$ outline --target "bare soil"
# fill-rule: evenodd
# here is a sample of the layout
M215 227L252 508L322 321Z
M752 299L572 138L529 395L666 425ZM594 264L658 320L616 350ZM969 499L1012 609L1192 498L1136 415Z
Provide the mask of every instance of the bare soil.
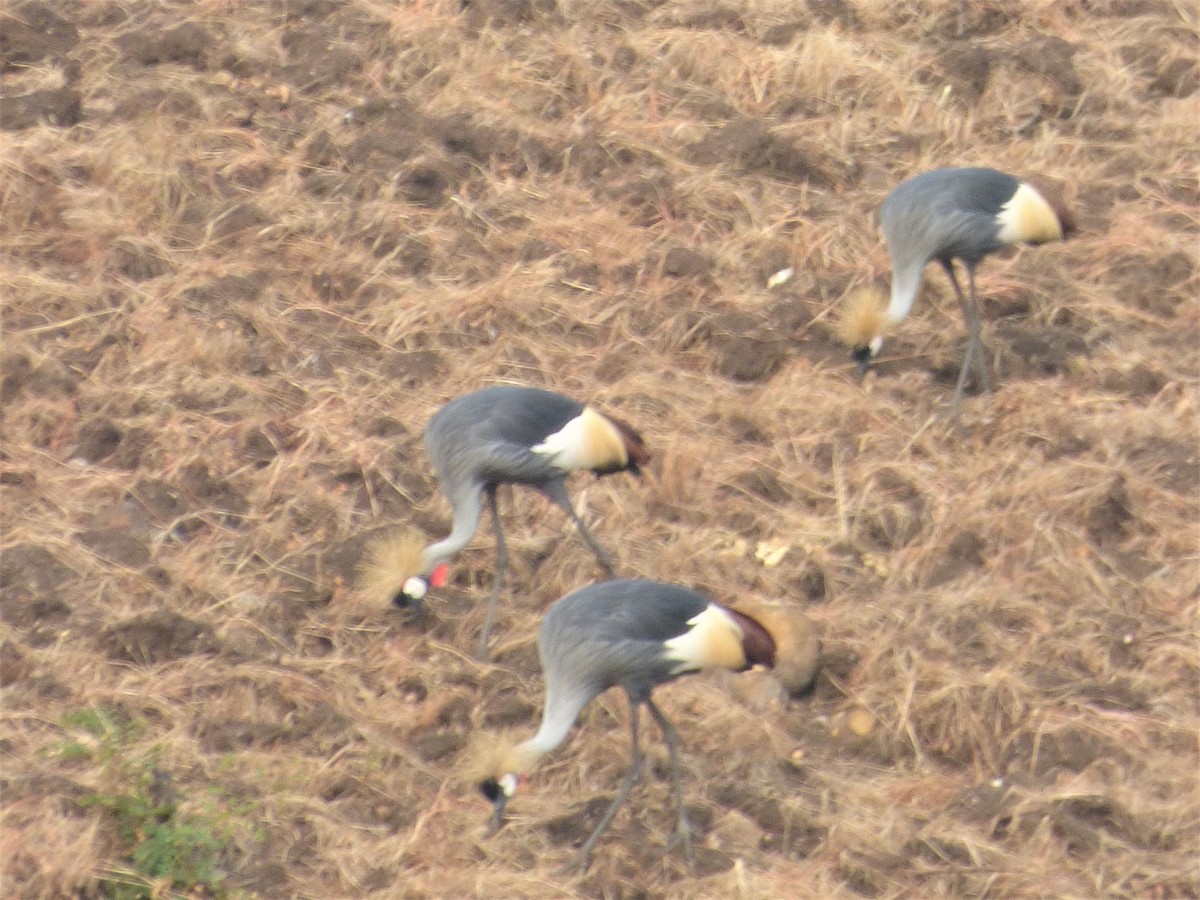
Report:
M2 301L0 476L0 863L7 896L514 897L1193 897L1200 893L1198 614L1200 481L1196 11L1187 4L1141 0L887 3L873 0L726 3L649 0L245 0L15 0L0 10L0 278ZM527 491L502 493L514 567L490 663L472 659L494 558L485 527L419 622L355 590L355 568L369 537L401 524L441 537L450 520L420 446L423 424L447 398L498 381L542 385L601 405L640 427L656 456L645 478L577 479L573 492L624 573L675 581L732 604L744 596L785 597L807 609L824 634L824 670L811 696L784 703L753 674L691 677L658 692L684 741L687 809L699 833L696 871L663 848L672 823L665 750L650 730L650 770L583 876L555 875L591 827L627 765L627 710L620 695L604 696L511 806L512 823L485 839L488 808L469 779L475 736L536 727L542 691L534 638L544 608L599 573L565 518ZM1061 183L1083 226L1072 242L990 258L979 273L994 394L969 394L958 427L943 418L966 343L962 320L942 273L930 270L920 300L861 387L830 325L847 290L888 279L875 211L902 177L936 166L971 163ZM206 883L146 875L104 803L143 776L148 795L219 836L218 876Z

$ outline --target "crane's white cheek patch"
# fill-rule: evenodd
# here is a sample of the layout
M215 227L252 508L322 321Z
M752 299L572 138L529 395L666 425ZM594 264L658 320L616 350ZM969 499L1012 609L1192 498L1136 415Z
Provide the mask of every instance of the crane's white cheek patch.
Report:
M406 596L414 600L419 600L423 599L427 592L428 586L424 579L414 576L406 580L402 589L402 593Z
M503 775L497 782L506 797L512 797L516 791L522 780L521 776L512 773Z

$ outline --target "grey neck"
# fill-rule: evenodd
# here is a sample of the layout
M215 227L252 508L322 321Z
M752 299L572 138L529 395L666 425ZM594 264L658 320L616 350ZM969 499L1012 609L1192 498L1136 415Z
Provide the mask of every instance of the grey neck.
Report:
M422 554L422 574L426 573L438 564L452 557L464 548L476 532L481 517L482 505L482 487L475 485L469 485L450 496L454 518L451 532L446 538L427 547Z
M906 317L911 310L917 294L925 265L924 261L920 265L912 264L893 271L893 277L890 302L886 313L890 322L895 323Z

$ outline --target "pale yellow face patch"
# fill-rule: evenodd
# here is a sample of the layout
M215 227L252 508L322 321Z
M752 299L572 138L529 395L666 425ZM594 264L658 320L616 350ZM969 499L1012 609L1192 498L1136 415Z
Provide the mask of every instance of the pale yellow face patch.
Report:
M624 465L629 461L624 441L619 431L610 421L590 407L585 407L581 414L568 422L558 431L548 436L539 444L531 448L532 452L545 456L558 468L567 471L582 469L601 469L616 465Z
M740 627L723 609L711 603L706 609L688 621L689 630L680 635L665 642L667 658L678 663L677 672L718 667L736 671L742 669L746 663Z
M1036 244L1060 240L1063 236L1062 227L1058 217L1046 199L1033 187L1027 183L1022 182L1016 191L997 216L1000 229L997 238L1005 244L1022 242Z

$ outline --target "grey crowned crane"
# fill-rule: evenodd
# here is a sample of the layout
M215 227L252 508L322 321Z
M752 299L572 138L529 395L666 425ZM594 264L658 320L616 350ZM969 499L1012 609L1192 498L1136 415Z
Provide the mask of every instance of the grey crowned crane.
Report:
M926 264L936 259L947 273L965 316L969 340L951 404L951 417L956 418L968 371L975 362L981 386L988 391L991 386L980 338L981 324L975 285L975 270L984 257L1016 243L1038 244L1067 239L1076 229L1075 221L1059 193L1051 187L987 168L943 168L913 176L895 188L881 206L881 224L892 262L892 284L889 302L873 291L860 292L848 301L839 323L839 334L853 349L860 379L882 346L883 331L904 319L912 309ZM968 294L964 294L952 264L956 258L967 268Z
M425 449L454 513L451 531L446 538L426 546L423 538L408 530L374 545L360 574L364 590L371 595L385 594L400 606L419 605L430 588L445 582L447 561L466 546L477 530L485 500L491 512L496 540L496 569L485 621L479 644L479 656L484 658L497 599L505 585L508 557L497 501L497 488L502 484L525 484L537 489L568 514L609 579L615 575L612 559L576 513L566 488L566 477L575 470L589 470L600 476L627 471L637 475L651 457L640 434L625 422L557 393L531 387L494 385L453 399L433 415L424 434Z
M676 831L669 848L682 843L690 865L693 860L689 828L683 807L677 735L673 726L651 698L652 689L684 675L713 667L741 671L757 665L769 667L789 693L796 694L810 686L818 667L820 643L810 621L799 611L780 604L747 602L736 609L719 604L680 586L644 580L614 580L584 587L562 598L549 609L540 628L538 649L544 673L546 697L541 726L533 737L519 744L498 747L483 761L480 788L493 805L492 829L501 827L505 805L542 757L563 743L586 704L609 687L622 687L630 701L631 764L615 798L568 868L586 869L593 849L640 776L643 760L639 739L639 710L644 705L660 728L670 756L673 796L676 809Z

